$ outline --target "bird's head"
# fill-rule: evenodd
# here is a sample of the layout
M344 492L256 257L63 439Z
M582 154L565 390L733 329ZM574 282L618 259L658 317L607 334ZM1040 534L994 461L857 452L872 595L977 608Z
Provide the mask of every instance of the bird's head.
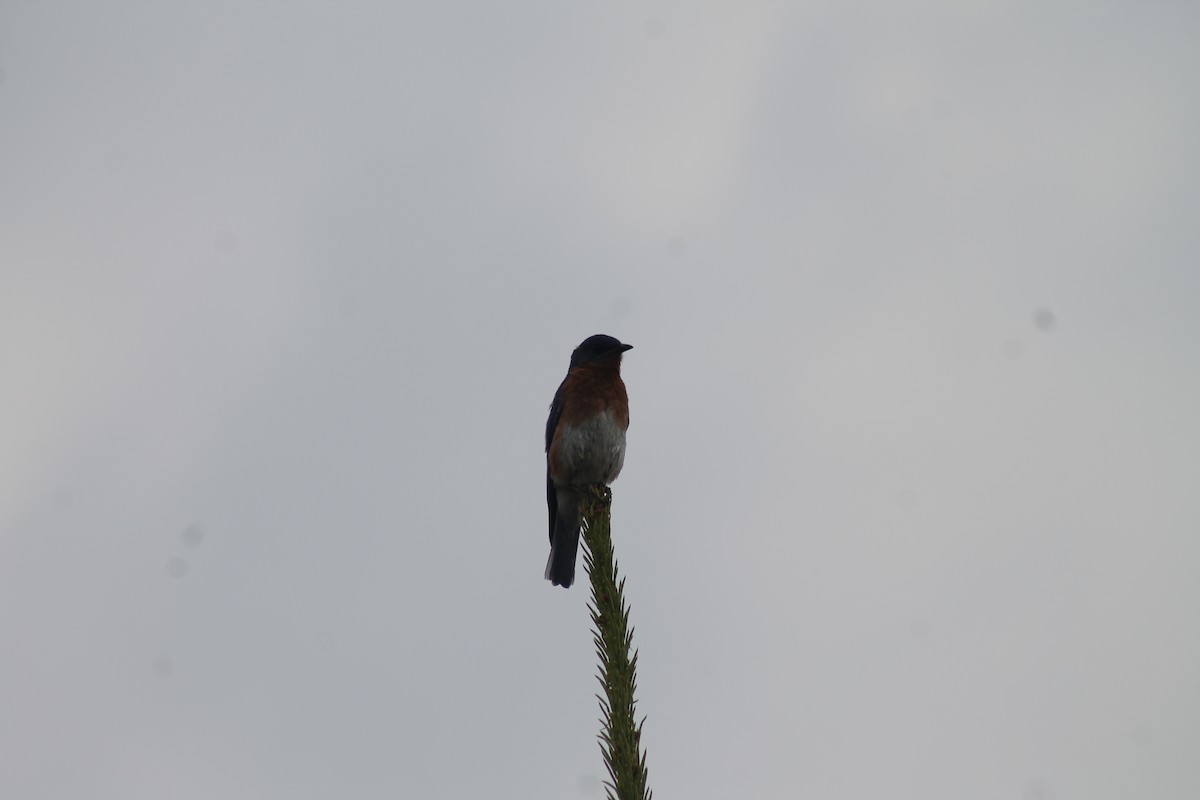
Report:
M578 366L608 364L619 364L623 353L632 349L632 345L622 343L617 339L608 335L598 334L587 338L573 351L570 364L572 368Z

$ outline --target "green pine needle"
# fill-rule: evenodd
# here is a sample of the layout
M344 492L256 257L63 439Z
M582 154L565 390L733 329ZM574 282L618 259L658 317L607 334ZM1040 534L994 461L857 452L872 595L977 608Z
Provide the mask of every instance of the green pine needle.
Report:
M613 551L610 529L611 490L598 486L586 498L583 510L584 562L590 577L592 593L589 606L594 628L594 639L600 664L598 677L604 696L596 695L600 705L602 730L598 737L609 777L605 783L608 800L651 800L652 793L647 787L646 756L639 743L645 719L635 722L635 702L637 653L632 647L632 630L629 626L629 610L624 598L624 579L619 577Z

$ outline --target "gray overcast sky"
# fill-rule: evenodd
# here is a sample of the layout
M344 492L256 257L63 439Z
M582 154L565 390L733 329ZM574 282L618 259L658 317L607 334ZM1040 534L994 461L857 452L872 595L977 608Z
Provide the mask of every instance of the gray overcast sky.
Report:
M634 343L624 369L634 411L625 470L615 487L614 532L634 611L652 786L664 798L1195 800L1200 791L1200 98L1200 6L1184 3L471 3L385 4L37 2L0 1L0 797L18 800L600 798L594 668L583 585L564 593L541 580L547 550L542 439L546 409L576 343L597 331Z

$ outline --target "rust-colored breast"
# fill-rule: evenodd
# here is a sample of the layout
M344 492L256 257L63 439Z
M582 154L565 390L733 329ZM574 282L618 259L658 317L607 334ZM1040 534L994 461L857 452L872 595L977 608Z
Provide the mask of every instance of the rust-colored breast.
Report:
M575 426L612 408L614 420L623 429L627 429L629 424L629 412L626 388L620 376L619 367L612 365L586 365L573 368L566 379L563 390L564 406L559 422Z

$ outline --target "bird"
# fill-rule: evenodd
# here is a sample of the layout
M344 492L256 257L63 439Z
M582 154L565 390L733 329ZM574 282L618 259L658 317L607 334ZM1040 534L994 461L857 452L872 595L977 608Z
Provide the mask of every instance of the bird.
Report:
M598 484L609 485L619 476L624 462L629 415L627 391L620 375L621 356L633 347L611 336L599 334L586 338L572 353L568 372L554 396L547 421L545 441L547 468L546 488L551 548L544 576L554 585L569 588L574 581L581 522L581 507L584 491Z

